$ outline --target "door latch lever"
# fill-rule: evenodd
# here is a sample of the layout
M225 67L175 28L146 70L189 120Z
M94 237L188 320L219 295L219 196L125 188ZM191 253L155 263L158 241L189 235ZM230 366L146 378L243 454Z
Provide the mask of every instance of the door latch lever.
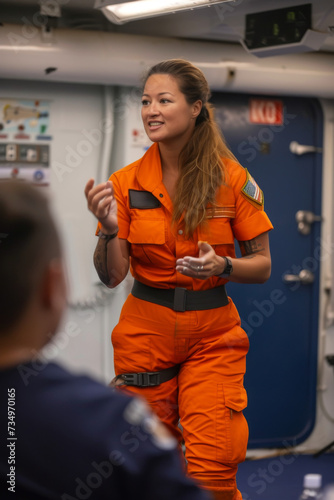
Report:
M311 211L303 210L299 210L296 214L296 221L298 226L298 230L301 234L306 235L310 234L311 229L311 225L315 222L320 221L322 220L322 216L318 215L316 215Z

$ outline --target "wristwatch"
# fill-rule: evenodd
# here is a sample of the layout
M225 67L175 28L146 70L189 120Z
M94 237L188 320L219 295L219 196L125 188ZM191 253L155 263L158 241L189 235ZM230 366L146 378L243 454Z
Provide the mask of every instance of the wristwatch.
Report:
M229 278L231 274L233 271L233 267L232 262L230 258L226 256L222 257L225 259L226 263L223 273L216 275L221 278Z
M117 231L114 233L110 235L108 234L104 234L100 229L99 232L97 234L98 237L102 239L106 240L106 243L107 242L112 239L116 237L118 233L118 228Z

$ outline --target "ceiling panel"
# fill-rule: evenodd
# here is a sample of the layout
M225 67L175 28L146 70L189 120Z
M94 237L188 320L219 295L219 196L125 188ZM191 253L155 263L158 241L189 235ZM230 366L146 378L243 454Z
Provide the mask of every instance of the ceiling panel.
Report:
M310 2L306 0L282 0L278 1L270 0L237 0L205 8L138 21L131 22L121 26L113 24L106 19L103 13L94 8L95 0L2 0L0 6L0 22L37 26L44 22L40 16L40 5L43 1L60 8L61 17L49 17L50 27L72 29L97 30L130 34L174 37L198 40L211 40L234 43L238 43L244 36L245 17L247 13L266 11ZM321 50L334 52L334 0L312 0L312 16L313 28L329 34L322 46ZM117 0L113 3L118 3L121 0Z

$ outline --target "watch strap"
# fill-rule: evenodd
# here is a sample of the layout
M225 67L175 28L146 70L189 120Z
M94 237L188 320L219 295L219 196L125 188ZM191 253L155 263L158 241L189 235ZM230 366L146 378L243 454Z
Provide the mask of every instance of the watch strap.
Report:
M226 265L224 269L223 273L216 275L221 278L229 278L233 270L232 262L230 258L226 256L222 257L225 259Z

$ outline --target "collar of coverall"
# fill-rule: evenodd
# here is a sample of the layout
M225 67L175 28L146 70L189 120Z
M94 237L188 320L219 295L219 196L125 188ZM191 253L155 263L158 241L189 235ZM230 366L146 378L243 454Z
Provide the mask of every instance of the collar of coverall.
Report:
M147 151L141 159L140 159L137 172L137 179L143 189L151 192L171 213L173 209L172 203L162 181L162 175L161 160L159 150L158 143L154 143Z

